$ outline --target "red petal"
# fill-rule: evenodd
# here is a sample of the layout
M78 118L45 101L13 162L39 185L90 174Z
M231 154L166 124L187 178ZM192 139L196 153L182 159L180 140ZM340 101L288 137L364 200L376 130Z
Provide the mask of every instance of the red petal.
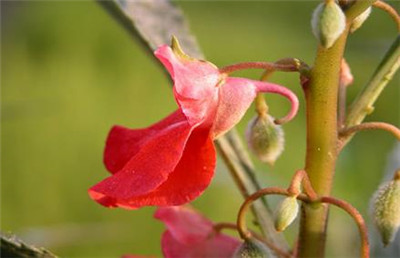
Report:
M180 160L186 144L186 142L193 128L185 121L172 124L162 130L144 144L142 146L137 154L130 159L123 169L102 181L89 190L91 196L96 200L103 195L113 198L125 200L151 192L164 182L175 168Z
M241 243L236 239L232 237L222 234L218 234L213 237L211 236L203 241L194 245L190 244L185 244L180 242L174 238L170 231L167 231L163 234L161 242L162 248L163 253L166 258L173 258L177 257L184 258L214 257L223 258L228 258L232 257L238 247ZM196 225L190 225L190 227L194 227Z
M187 121L181 110L177 110L164 119L155 124L150 127L143 129L130 129L120 126L114 126L111 130L108 136L104 153L104 162L106 167L111 173L115 173L121 170L132 157L137 154L141 147L161 131L172 124L182 121Z
M134 209L143 206L167 206L184 204L199 196L206 188L209 184L213 176L215 167L215 151L212 140L209 137L208 130L202 130L198 129L194 130L187 142L182 156L179 162L173 171L170 171L168 179L162 184L158 188L152 189L147 193L139 194L137 190L132 188L132 184L148 186L148 181L153 179L149 179L149 175L144 173L141 178L137 178L132 174L123 179L132 182L129 186L124 181L123 186L117 188L123 191L129 192L129 194L121 195L119 191L111 191L107 192L107 187L113 187L112 182L102 186L99 192L97 186L91 189L91 195L93 199L106 206L111 207L117 206L129 209ZM151 175L162 174L160 170L147 172ZM159 151L150 155L159 157L163 155ZM142 188L144 186L133 186ZM119 172L113 176L118 176ZM153 159L151 156L147 159ZM130 194L134 191L134 195Z
M156 218L162 221L166 226L168 230L173 236L176 240L182 243L187 244L194 244L200 241L204 241L210 234L213 230L213 223L208 219L195 210L187 206L171 206L169 207L164 207L158 208L154 216Z

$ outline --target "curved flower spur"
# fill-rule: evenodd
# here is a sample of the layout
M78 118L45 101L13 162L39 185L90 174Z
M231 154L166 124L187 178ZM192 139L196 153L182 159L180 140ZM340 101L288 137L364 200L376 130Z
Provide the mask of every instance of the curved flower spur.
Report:
M112 175L90 188L89 193L90 197L99 203L107 207L120 207L128 209L135 209L144 206L163 206L180 205L191 201L197 197L207 188L214 174L216 159L216 155L213 140L229 130L238 123L258 93L263 92L277 93L286 97L291 103L291 109L287 116L280 120L281 123L289 121L296 115L298 108L298 100L295 94L286 88L276 84L241 78L228 77L226 73L221 73L216 66L209 62L195 59L188 56L181 50L176 39L172 40L172 48L166 45L161 46L154 52L156 56L163 64L170 74L174 82L173 93L180 108L159 122L145 129L130 129L120 126L114 126L108 135L104 155L104 163Z

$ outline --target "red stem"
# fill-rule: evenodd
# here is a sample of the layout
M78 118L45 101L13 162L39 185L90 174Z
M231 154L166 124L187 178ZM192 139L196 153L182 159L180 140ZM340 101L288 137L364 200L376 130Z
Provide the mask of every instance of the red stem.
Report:
M228 74L236 71L248 69L259 69L272 70L289 71L287 72L294 71L298 71L298 67L294 65L288 65L280 64L265 62L242 62L244 63L239 63L226 66L219 69L220 73L224 73Z
M363 258L369 258L370 254L369 253L369 244L367 226L366 228L365 222L362 216L353 206L348 203L347 202L330 197L324 196L319 199L320 201L324 203L328 203L336 206L346 211L355 221L358 227L361 239L361 253Z

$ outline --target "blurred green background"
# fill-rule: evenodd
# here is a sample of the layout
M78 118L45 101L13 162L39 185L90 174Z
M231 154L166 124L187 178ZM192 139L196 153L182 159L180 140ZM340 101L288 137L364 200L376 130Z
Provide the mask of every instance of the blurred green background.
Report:
M176 108L169 85L169 81L160 67L99 5L91 1L28 1L8 2L1 1L1 124L1 172L1 230L14 232L30 243L45 246L62 257L116 257L127 253L160 255L160 237L164 226L152 218L154 208L145 208L135 211L104 208L88 198L87 189L108 175L102 163L102 154L105 138L112 125L119 124L134 128L148 126L171 112ZM317 1L214 2L177 1L189 19L191 27L208 59L219 66L242 61L272 61L285 57L298 57L311 64L315 53L316 42L310 31L310 15ZM384 170L387 154L394 145L394 139L385 132L364 132L353 139L340 158L335 180L334 194L354 204L363 214L367 216L368 200L380 181ZM355 76L355 83L349 89L349 103L366 82L396 34L396 28L391 19L380 10L375 10L362 29L350 37L345 55ZM286 150L273 169L256 161L259 176L265 186L277 185L285 187L294 170L304 166L305 135L304 99L295 74L277 74L272 77L273 81L286 85L298 93L301 100L301 111L294 121L284 126L286 134ZM234 221L237 210L242 200L220 159L215 179L204 195L194 202L195 206L215 221ZM332 209L328 241L328 254L333 257L356 256L358 241L357 229L343 212ZM399 76L397 75L378 100L375 111L367 120L391 122L399 127ZM276 116L284 115L288 109L287 101L278 96L267 96L271 111ZM251 108L238 129L243 133L247 121L255 114ZM256 79L261 74L257 71L238 74ZM292 226L286 236L293 242L297 228Z

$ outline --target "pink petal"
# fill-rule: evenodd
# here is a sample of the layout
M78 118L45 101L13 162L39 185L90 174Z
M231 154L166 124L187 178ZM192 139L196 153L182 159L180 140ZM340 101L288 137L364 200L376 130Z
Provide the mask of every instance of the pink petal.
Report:
M255 85L252 83L253 81L245 79L232 78L228 77L225 81L225 83L220 86L220 98L218 106L217 113L212 131L215 138L229 130L239 122L253 101L257 94Z
M125 174L123 178L105 183L100 187L97 185L91 189L91 197L105 206L112 207L118 206L129 209L135 209L144 206L150 206L154 205L159 206L180 205L188 202L199 196L206 188L209 184L213 176L215 167L215 151L212 140L210 139L208 130L194 130L187 142L183 153L176 167L168 172L168 162L164 161L161 162L156 159L166 159L162 157L171 154L159 151L149 152L147 158L149 163L160 163L160 168L149 169L145 170L141 169L142 172L139 179L135 173ZM174 144L177 144L173 134L165 146L168 152L173 152ZM169 176L157 187L151 189L148 185L154 186L158 179L154 179L159 175L164 175ZM145 188L150 190L140 192L140 190ZM118 172L113 177L118 175L122 172ZM141 153L139 151L135 158Z
M239 78L228 77L225 81L225 83L220 86L220 98L215 122L212 131L215 138L229 130L240 121L256 96L258 92L267 92L280 94L288 98L292 105L289 114L278 122L282 123L290 120L297 114L299 102L296 95L288 89L282 86L276 84L265 82Z
M120 126L114 126L111 130L108 136L104 153L104 162L107 168L111 173L115 173L121 170L132 157L137 154L141 147L162 130L175 123L182 121L186 121L186 118L179 109L164 119L148 128L142 129L130 129Z
M162 237L162 249L165 257L191 257L195 258L202 257L232 257L235 251L240 244L239 240L234 238L214 231L212 222L193 209L183 206L179 206L175 207L168 207L160 208L155 212L155 217L165 223L167 230Z
M213 230L213 223L195 210L187 206L171 206L165 207L158 208L154 216L156 218L162 221L166 226L169 232L172 234L173 238L182 243L187 244L195 244L196 242L203 241L208 237Z
M91 197L96 199L107 196L112 198L126 200L136 196L144 195L152 191L167 180L170 173L174 170L181 158L188 138L189 138L192 128L185 120L177 123L171 124L149 140L140 149L135 156L133 156L121 170L92 187L89 191Z
M172 235L170 231L167 231L163 234L161 242L162 248L163 253L166 258L199 258L203 257L206 258L210 257L221 258L231 258L241 243L236 239L232 237L221 234L217 234L217 235L213 237L211 236L206 240L195 245L190 245L182 243L176 240Z
M217 67L208 62L199 60L183 59L180 57L176 56L170 47L165 45L158 48L155 53L158 59L162 62L169 72L174 81L174 91L175 97L179 105L191 124L197 123L201 122L212 114L215 110L218 100L218 91L217 86L220 80L222 79Z

